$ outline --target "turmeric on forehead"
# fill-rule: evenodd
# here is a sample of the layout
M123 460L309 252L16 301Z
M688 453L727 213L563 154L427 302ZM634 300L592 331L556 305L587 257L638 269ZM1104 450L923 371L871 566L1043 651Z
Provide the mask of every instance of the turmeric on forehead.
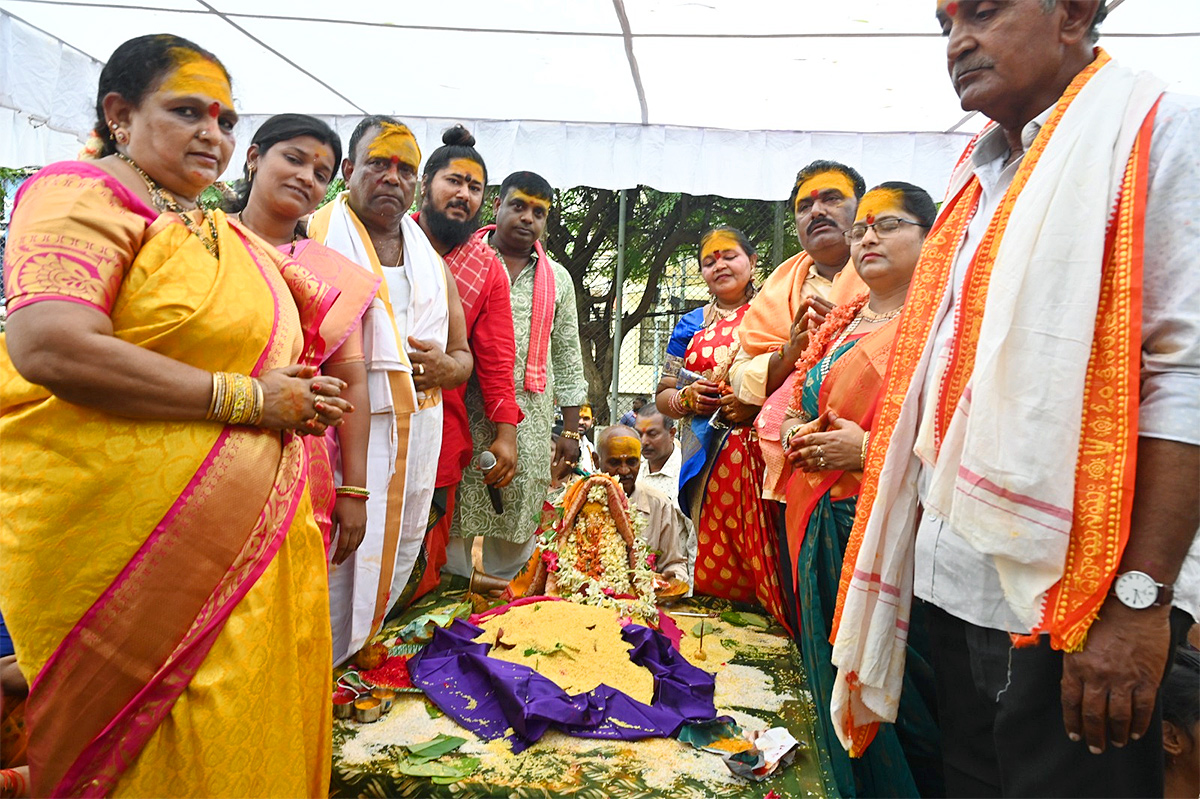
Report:
M212 99L233 110L233 103L229 81L221 67L210 59L192 50L181 47L173 47L170 51L173 68L163 81L161 90L174 94L185 95L198 95Z
M889 213L904 213L904 195L901 190L892 188L876 188L865 194L859 204L857 211L856 221L866 220L870 224L875 217Z
M631 436L623 435L617 435L609 438L605 445L605 451L608 456L621 457L641 457L641 445L640 440Z
M534 196L527 193L520 189L512 189L509 195L510 198L518 200L533 207L539 207L548 212L550 207L550 201L544 198Z
M835 189L839 191L847 198L855 196L854 185L850 178L840 170L826 170L811 176L804 180L798 187L795 201L797 205L806 198L814 198L827 189Z
M741 249L740 243L734 234L726 230L713 230L701 240L700 258L702 262L710 256L727 250Z
M403 163L416 170L419 165L421 157L420 149L411 131L404 125L385 121L379 125L378 132L371 142L367 152L368 158L392 159L396 162Z
M484 183L484 177L483 170L480 164L473 160L466 158L458 158L450 161L448 168L454 173L466 176L481 183Z

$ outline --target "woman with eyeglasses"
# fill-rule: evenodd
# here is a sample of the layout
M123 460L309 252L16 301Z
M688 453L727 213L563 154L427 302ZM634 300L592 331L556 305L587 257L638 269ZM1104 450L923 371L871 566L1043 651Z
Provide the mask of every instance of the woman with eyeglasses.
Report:
M905 182L887 182L864 194L854 223L844 235L851 248L851 259L869 290L829 313L795 366L798 376L780 438L792 471L787 483L787 556L792 566L800 631L797 640L820 719L819 736L842 796L915 796L941 793L941 783L936 721L922 695L932 696L932 673L926 661L911 651L921 635L910 633L906 693L896 725L881 725L874 741L859 758L851 759L832 729L830 709L835 674L829 641L847 541L851 532L872 425L884 387L886 369L908 289L926 234L936 217L936 207L926 191Z

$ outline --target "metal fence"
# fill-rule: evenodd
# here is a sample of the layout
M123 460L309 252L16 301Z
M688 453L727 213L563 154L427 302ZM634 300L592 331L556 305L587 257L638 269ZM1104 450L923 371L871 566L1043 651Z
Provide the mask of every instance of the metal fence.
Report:
M645 186L616 193L579 187L561 192L547 228L546 245L551 256L565 265L576 280L581 342L590 400L599 424L618 419L638 396L652 398L661 373L670 336L681 316L711 299L700 273L697 250L701 234L718 225L729 225L743 231L757 250L758 266L755 280L760 283L778 263L799 251L793 221L784 201L766 202L659 192Z

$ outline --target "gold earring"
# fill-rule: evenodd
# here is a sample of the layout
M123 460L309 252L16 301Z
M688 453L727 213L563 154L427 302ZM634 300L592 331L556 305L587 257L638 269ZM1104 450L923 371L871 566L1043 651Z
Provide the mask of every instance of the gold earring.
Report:
M119 128L114 131L114 136L118 144L124 145L128 144L129 136L127 132Z

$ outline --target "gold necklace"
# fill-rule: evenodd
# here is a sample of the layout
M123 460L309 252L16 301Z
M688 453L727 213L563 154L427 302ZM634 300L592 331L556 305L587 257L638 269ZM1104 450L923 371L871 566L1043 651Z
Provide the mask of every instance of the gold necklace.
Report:
M870 322L883 321L888 321L898 316L903 309L903 306L885 314L881 314L871 311L865 303L858 313L864 321Z
M206 222L211 236L211 240L205 238L203 230L190 216L188 209L183 208L177 199L149 176L133 159L121 152L116 152L117 157L131 167L145 181L153 206L161 212L172 212L179 216L186 228L199 239L212 256L219 259L219 249L217 232L213 215L204 211L198 204L197 208L201 214L201 221Z

